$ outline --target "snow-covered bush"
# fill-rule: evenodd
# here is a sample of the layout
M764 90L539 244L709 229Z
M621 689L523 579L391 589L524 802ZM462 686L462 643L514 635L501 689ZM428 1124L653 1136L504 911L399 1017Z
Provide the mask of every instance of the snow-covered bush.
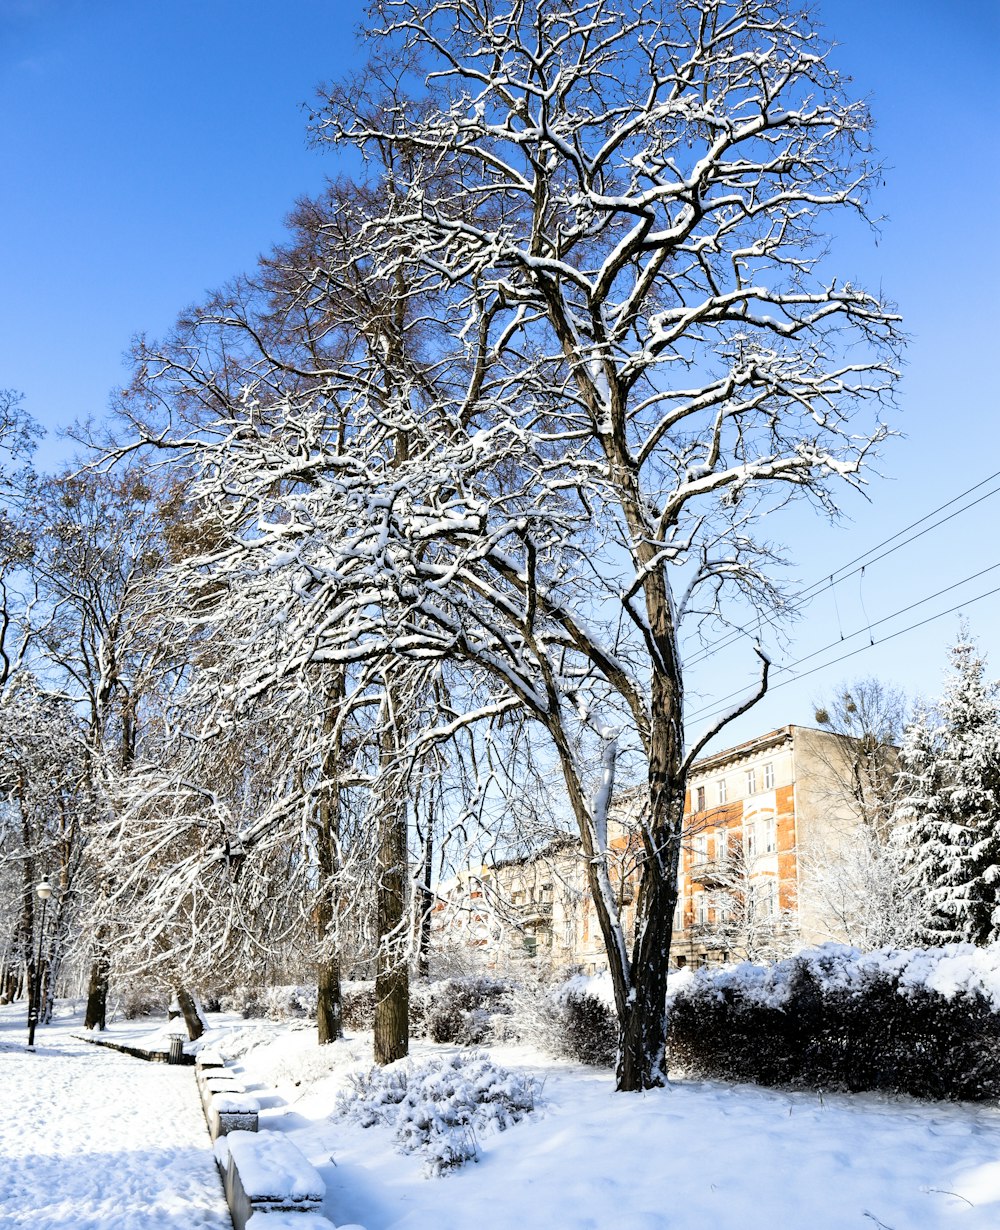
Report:
M435 1042L468 1046L477 1046L502 1040L510 1033L503 1025L511 1013L511 985L506 981L485 976L464 976L415 985L411 989L411 1030L415 1036L428 1038Z
M375 1002L374 983L370 981L343 983L342 990L342 1019L344 1028L352 1030L371 1029L373 1023Z
M949 945L939 949L881 950L866 954L832 943L769 966L745 964L722 970L702 970L672 995L670 1012L671 1061L693 1075L822 1089L881 1090L931 1098L980 1100L1000 1096L1000 946Z
M521 1018L526 1011L534 1017L534 1041L542 1048L555 1056L594 1066L613 1067L616 1059L618 1039L618 1024L609 988L595 978L575 977L548 990L521 1008Z
M283 985L267 987L238 987L217 996L221 1011L238 1012L246 1019L261 1018L280 1020L315 1016L317 995L316 988L302 985Z
M123 989L118 996L117 1011L125 1020L132 1020L142 1017L166 1014L169 996L162 987L145 986L140 984Z
M394 1125L397 1145L403 1153L419 1152L425 1157L428 1173L442 1175L478 1157L477 1137L485 1132L505 1130L535 1108L540 1086L533 1078L504 1070L481 1054L460 1053L447 1056L435 1056L416 1064L408 1061L354 1075L350 1081L350 1089L340 1095L335 1114L355 1120L367 1127L380 1123Z

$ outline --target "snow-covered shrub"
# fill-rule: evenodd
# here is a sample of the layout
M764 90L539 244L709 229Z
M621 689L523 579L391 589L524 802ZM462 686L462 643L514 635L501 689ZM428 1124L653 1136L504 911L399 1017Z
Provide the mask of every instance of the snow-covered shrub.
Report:
M228 1013L238 1013L246 1019L266 1017L265 990L260 987L239 986L235 987L219 996L221 1010Z
M616 1061L618 1041L618 1025L615 1011L602 998L587 991L569 985L559 989L551 998L553 1022L553 1028L550 1033L556 1054L591 1066L612 1067Z
M410 1069L407 1061L384 1067L377 1067L348 1074L348 1087L337 1095L334 1112L336 1116L357 1121L363 1127L395 1123L399 1105L406 1096Z
M163 988L137 985L122 990L118 996L117 1011L125 1020L132 1020L142 1017L166 1014L169 997Z
M316 1017L317 991L316 986L294 985L281 985L267 988L263 995L265 1014L269 1019L282 1020L295 1018Z
M882 950L867 954L839 945L826 945L769 966L745 964L722 970L703 970L672 996L670 1012L670 1054L672 1063L693 1075L822 1089L887 1091L941 1099L985 1099L1000 1096L1000 949L977 949L969 945L951 945L932 950Z
M440 1175L478 1157L477 1137L485 1132L505 1130L535 1108L540 1086L533 1078L504 1070L481 1054L460 1053L447 1056L435 1056L416 1064L406 1061L350 1077L350 1089L341 1094L334 1114L354 1119L366 1127L381 1123L394 1125L397 1145L403 1153L419 1152L425 1157L428 1173Z
M374 982L356 982L344 983L342 987L342 1018L344 1028L352 1030L364 1030L371 1029L373 1025L375 1001Z
M509 1037L532 1044L552 1055L596 1066L614 1066L617 1047L617 1024L609 976L586 977L577 975L554 986L541 981L525 981L517 985L512 996L513 1015L509 1018Z
M245 1019L260 1018L280 1020L315 1017L317 994L315 986L293 985L237 987L216 997L222 1011L240 1013Z
M428 1037L434 1042L470 1046L476 1046L500 1040L499 1035L506 1036L506 1031L495 1027L497 1018L510 1017L510 983L486 976L464 976L415 985L411 989L411 1032L418 1037Z

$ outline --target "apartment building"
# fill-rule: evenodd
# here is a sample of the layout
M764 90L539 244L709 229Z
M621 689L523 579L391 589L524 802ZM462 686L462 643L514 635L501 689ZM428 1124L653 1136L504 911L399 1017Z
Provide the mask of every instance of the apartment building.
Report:
M839 938L837 926L804 873L811 858L834 859L860 823L850 790L856 746L853 740L818 729L788 725L697 761L689 777L672 960L677 965L777 955L795 944ZM585 861L577 841L566 836L531 854L469 871L440 889L435 930L451 942L474 948L488 966L525 959L592 972L606 968L606 957L586 879ZM619 799L609 826L613 881L629 936L633 932L639 846L633 798Z

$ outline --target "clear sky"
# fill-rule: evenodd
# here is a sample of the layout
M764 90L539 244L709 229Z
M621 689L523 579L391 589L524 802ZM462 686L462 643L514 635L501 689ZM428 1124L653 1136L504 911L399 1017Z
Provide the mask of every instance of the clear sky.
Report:
M0 0L0 386L22 390L28 410L51 431L41 457L50 464L67 451L53 432L75 418L105 414L110 390L127 377L123 356L134 333L161 334L182 308L251 264L282 235L282 220L297 196L315 191L338 167L333 158L307 146L305 110L319 82L347 72L356 53L353 34L364 13L357 0L34 0ZM848 500L849 521L834 529L803 510L774 522L774 538L787 543L796 562L789 575L807 586L1000 469L997 420L997 203L1000 197L996 72L1000 57L1000 7L995 0L820 0L817 9L860 93L870 98L887 174L877 205L887 218L878 240L849 235L836 262L844 276L884 288L899 304L912 339L897 426L907 437L889 445L869 503ZM1000 567L894 620L892 612L1000 562L999 493L817 597L795 628L784 660L797 660L861 627L865 633L809 660L808 668L876 641L867 651L777 691L729 733L734 740L789 721L811 722L813 701L845 679L872 672L925 695L935 693L957 614L887 641L894 631L961 602L996 674L1000 675L1000 595L972 604L972 597L1000 586ZM749 655L704 662L706 698L724 696L743 682ZM1000 488L999 478L975 495Z

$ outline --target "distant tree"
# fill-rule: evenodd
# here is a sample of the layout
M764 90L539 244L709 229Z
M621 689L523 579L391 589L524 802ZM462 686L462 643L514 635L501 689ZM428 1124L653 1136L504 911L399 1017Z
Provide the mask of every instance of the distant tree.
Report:
M933 711L921 711L906 731L901 752L901 797L894 813L907 890L923 899L923 918L914 926L913 942L931 945L959 940L984 945L1000 936L1000 688L985 679L986 664L964 626L951 653L951 670L941 699Z
M835 742L821 743L816 750L822 767L816 787L829 816L824 835L798 851L800 871L810 896L818 902L832 934L866 950L901 942L912 931L914 900L906 891L901 875L898 846L890 838L900 786L899 751L907 721L908 703L905 694L872 676L841 686L831 698L816 704L816 724L838 737Z
M792 913L779 909L777 877L761 873L762 855L754 855L737 830L730 835L725 857L716 857L705 872L704 891L710 915L706 922L695 924L691 936L705 948L728 960L772 961L788 955L796 936L795 922Z
M4 686L26 649L27 634L22 617L24 604L17 593L14 580L30 550L30 536L17 514L34 485L35 478L30 463L31 454L41 430L22 409L22 396L12 390L0 388L0 690Z
M908 702L904 692L870 675L843 686L828 701L817 704L815 716L818 726L841 737L836 752L820 749L825 771L830 780L829 791L833 805L846 803L862 825L883 843L888 837L897 790L898 750L907 724Z

